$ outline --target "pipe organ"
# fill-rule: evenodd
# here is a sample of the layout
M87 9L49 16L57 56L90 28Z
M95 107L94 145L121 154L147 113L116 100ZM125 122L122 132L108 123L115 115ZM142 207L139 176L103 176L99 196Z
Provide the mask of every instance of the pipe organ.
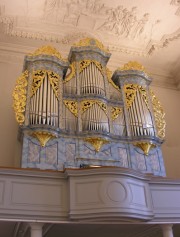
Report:
M60 53L54 48L50 46L44 46L40 48L33 53L26 56L22 75L18 79L13 94L15 115L16 119L20 126L20 133L23 145L22 158L21 166L33 168L62 170L69 167L73 168L93 166L118 166L128 168L150 173L157 175L164 176L165 172L161 150L161 145L164 140L165 129L164 112L160 103L150 88L151 79L148 75L143 66L136 62L130 62L119 68L113 73L108 69L107 64L110 57L110 53L98 40L86 38L72 46L69 55L68 60L63 59ZM38 151L38 155L34 156L32 147ZM138 163L143 161L143 169L141 169L142 165ZM160 167L157 171L157 166Z

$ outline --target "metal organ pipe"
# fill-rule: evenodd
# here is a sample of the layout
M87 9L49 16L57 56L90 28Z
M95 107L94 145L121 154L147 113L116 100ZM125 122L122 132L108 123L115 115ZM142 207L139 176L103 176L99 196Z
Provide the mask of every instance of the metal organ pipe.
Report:
M48 75L49 74L46 74L43 80L43 81L39 87L33 95L30 100L30 124L34 125L37 124L44 124L54 126L58 126L58 99L57 99L49 80Z

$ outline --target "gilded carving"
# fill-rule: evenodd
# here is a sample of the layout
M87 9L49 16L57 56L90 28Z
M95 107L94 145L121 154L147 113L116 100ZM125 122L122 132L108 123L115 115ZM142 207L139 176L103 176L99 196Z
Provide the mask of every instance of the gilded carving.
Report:
M123 112L122 108L116 107L112 107L111 110L111 116L113 121L118 118L119 115Z
M145 88L136 84L128 84L124 85L124 90L126 98L126 104L127 108L129 108L133 102L136 96L137 89L139 91L142 96L142 97L148 108L149 110L148 100L147 93Z
M125 86L124 84L124 89L126 100L126 104L127 108L129 108L133 102L135 98L138 86L139 85L131 84L126 84Z
M33 72L33 79L32 83L31 92L30 96L32 97L36 92L40 86L41 86L43 81L46 75L47 77L48 75L48 79L57 98L58 100L59 98L59 82L60 78L58 74L57 74L52 71L46 70L38 70Z
M57 136L51 133L43 131L36 131L31 134L31 135L37 139L40 143L41 146L44 147L45 147L47 142L51 139L56 138Z
M156 147L156 145L150 142L138 142L134 144L136 146L142 150L147 157L148 155L150 150Z
M78 117L78 103L76 101L68 100L63 100L63 101L65 105L70 111L74 116Z
M56 97L57 97L58 100L59 98L59 83L60 79L59 75L51 71L47 71L48 75L48 79L49 79L51 85Z
M109 141L107 139L103 138L93 137L88 138L84 139L85 141L90 143L94 148L96 152L99 152L102 146L105 144L109 143Z
M46 71L44 70L36 70L38 71L34 71L33 74L33 78L32 83L31 92L30 96L32 97L36 92L40 86L41 86L46 74Z
M69 67L70 71L68 75L66 75L65 80L63 82L65 83L69 81L74 77L75 77L76 69L75 62L73 62Z
M82 101L81 104L81 110L83 114L87 109L89 109L93 104L97 103L106 114L107 112L107 105L104 103L98 100L84 100L86 101Z
M165 113L160 102L157 98L152 90L150 90L151 97L153 109L155 119L155 123L158 137L162 139L164 139L165 135L165 130L166 124L165 120L164 116L165 118Z
M74 46L79 47L89 47L87 46L92 47L96 47L105 52L109 52L110 51L106 48L104 46L101 42L96 39L90 38L86 38L79 41L79 42L74 44Z
M27 71L23 72L21 76L17 79L15 89L14 87L13 96L13 107L14 109L17 122L21 125L24 123L25 117L24 115L26 103L26 91L27 83L28 71L26 70Z
M138 86L139 92L141 93L142 97L144 100L144 101L148 108L149 110L148 100L147 93L145 88L141 86Z
M57 57L59 59L65 62L66 62L68 61L64 59L61 55L54 47L48 45L44 45L46 46L43 46L35 51L34 53L30 53L29 56L33 56L46 55Z
M106 72L107 78L109 82L113 87L119 91L120 91L119 87L116 85L115 84L111 78L112 78L112 73L106 66Z
M129 61L128 63L124 64L125 65L119 68L118 69L122 71L135 70L141 71L145 73L146 75L147 73L147 72L144 66L143 66L139 63L135 61Z
M80 62L80 72L81 72L92 63L94 63L98 69L99 69L102 74L103 74L103 67L98 61L94 60L84 60Z

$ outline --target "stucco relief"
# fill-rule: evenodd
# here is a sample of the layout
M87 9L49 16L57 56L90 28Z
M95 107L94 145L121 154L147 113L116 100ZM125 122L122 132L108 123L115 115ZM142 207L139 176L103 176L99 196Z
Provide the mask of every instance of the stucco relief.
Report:
M180 16L180 1L178 0L171 0L171 5L173 5L177 7L177 9L175 13L175 15Z
M126 7L123 1L117 5L117 3L111 6L107 0L43 0L28 2L27 0L23 2L24 12L18 13L15 15L11 15L8 10L8 4L0 5L0 24L2 25L1 29L4 34L17 37L53 42L70 45L82 38L89 37L94 37L99 39L103 39L110 51L120 52L133 55L148 56L160 49L168 46L170 42L174 41L180 38L179 29L172 28L173 33L161 31L161 28L165 23L164 19L161 19L161 14L155 14L146 7L142 10L136 1L133 6ZM180 16L180 6L178 0L171 0L170 4L176 6L178 8L175 14ZM129 48L129 46L133 43L133 47ZM35 8L36 10L36 14L34 14Z

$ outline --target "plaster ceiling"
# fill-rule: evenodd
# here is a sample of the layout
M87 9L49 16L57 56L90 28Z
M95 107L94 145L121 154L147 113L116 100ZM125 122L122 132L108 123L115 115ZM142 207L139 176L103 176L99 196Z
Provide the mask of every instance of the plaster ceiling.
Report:
M55 46L67 58L71 45L83 38L88 37L93 37L101 41L111 52L112 56L109 62L109 67L113 70L127 62L136 60L143 64L155 79L155 84L163 86L167 86L176 89L180 84L180 0L160 0L156 1L142 0L37 0L12 0L0 0L0 57L4 59L4 54L16 53L16 58L23 58L26 53L31 52L41 45L49 44Z

